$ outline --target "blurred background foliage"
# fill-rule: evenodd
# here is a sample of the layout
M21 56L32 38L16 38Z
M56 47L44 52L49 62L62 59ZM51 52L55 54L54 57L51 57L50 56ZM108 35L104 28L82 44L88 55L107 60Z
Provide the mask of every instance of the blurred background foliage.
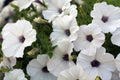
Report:
M25 53L23 58L17 58L17 65L13 68L19 68L23 69L26 74L26 70L25 69L30 60L37 57L38 54L48 54L51 58L52 54L52 50L53 51L55 47L52 47L52 45L49 37L51 32L52 32L52 24L47 22L43 18L42 14L38 12L37 11L33 6L30 7L26 9L21 11L22 12L19 12L19 8L13 5L12 5L15 9L15 15L9 17L13 19L13 22L15 22L19 19L25 19L29 21L33 24L34 29L36 29L37 33L37 41L32 44L32 46L28 47L24 50L24 54ZM76 3L75 2L74 0L70 3L78 5L77 6L78 14L77 19L76 17L79 26L85 24L90 24L92 20L91 16L90 15L91 10L93 10L93 7L95 3L106 1L109 4L111 4L115 6L119 6L120 8L120 0L83 0L84 2L84 4L80 5ZM106 40L104 44L103 45L106 49L106 51L114 55L115 57L119 52L120 54L120 47L113 45L110 40L111 36L111 34L109 33L104 35L106 35ZM34 18L36 17L40 17L41 18L41 22L39 23L34 22ZM0 60L1 60L3 55L2 50L0 50L0 58L1 56ZM11 0L5 0L9 2L6 2L5 5L6 5L10 2L8 1L13 1ZM1 28L5 25L0 25L1 27L0 26L0 31L3 29ZM0 47L1 49L2 40L0 40ZM34 10L35 15L34 13L31 17L31 15ZM78 53L74 52L75 55L78 55L76 54ZM25 76L29 78L29 76L27 75ZM0 36L1 38L1 34Z

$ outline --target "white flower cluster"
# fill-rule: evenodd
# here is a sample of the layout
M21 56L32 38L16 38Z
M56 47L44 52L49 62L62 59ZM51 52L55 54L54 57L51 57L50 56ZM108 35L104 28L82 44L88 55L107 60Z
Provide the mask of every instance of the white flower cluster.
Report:
M28 64L26 69L27 73L30 77L30 80L95 80L99 76L102 80L120 80L120 76L118 75L120 72L120 55L119 53L115 60L113 55L109 53L107 53L105 48L102 46L105 42L105 34L107 33L111 33L112 35L111 40L112 44L119 46L120 46L120 8L112 5L110 5L105 2L97 3L95 4L93 9L91 12L91 16L93 19L91 23L87 25L84 25L78 26L76 18L77 16L77 6L72 4L70 0L18 0L14 0L11 3L18 6L20 11L27 8L32 5L36 6L38 2L39 3L45 3L47 7L47 9L42 9L42 14L45 19L52 23L52 30L53 30L49 36L52 44L52 46L56 46L53 52L53 54L51 58L46 54L39 54L36 58L31 60ZM3 56L4 54L3 60L0 64L0 69L4 68L8 68L12 69L11 71L7 72L5 72L5 75L3 80L26 80L24 72L20 69L13 69L16 64L16 58L23 58L25 48L32 45L32 43L36 41L37 39L37 31L33 28L33 24L30 21L22 19L22 20L18 19L16 23L6 23L1 32L3 40L2 45ZM10 7L10 5L5 7L4 7L0 13L0 23L2 24L6 17L10 16L10 12L14 13L14 8ZM75 0L79 4L83 4L84 2L80 0ZM73 56L74 51L79 53L77 57L77 55ZM76 57L76 61L74 61L74 57ZM116 79L116 74L118 78L119 79Z

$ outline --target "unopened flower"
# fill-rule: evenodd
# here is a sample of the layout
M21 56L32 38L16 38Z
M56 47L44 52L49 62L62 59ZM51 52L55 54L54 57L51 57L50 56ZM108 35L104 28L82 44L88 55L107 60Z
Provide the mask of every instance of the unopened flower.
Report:
M34 55L39 52L39 49L38 48L34 48L28 52L26 53L31 56Z
M43 24L48 22L40 17L36 17L34 20L34 22L39 23L43 23Z

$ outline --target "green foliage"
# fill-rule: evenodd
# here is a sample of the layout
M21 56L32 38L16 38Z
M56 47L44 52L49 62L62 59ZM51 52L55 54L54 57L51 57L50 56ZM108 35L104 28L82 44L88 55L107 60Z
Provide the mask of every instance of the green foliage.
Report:
M105 43L103 45L106 49L107 52L112 54L116 57L119 52L120 54L120 47L117 46L112 44L111 41L111 36L113 36L109 33L104 35L106 35Z
M11 69L7 67L6 68L2 67L1 66L0 72L4 73L7 72L11 71Z
M32 46L26 48L24 52L25 53L23 58L18 58L17 61L17 65L13 68L19 68L23 69L26 74L26 77L29 78L29 77L26 72L26 67L30 60L32 60L32 59L37 57L38 54L48 54L50 58L52 57L52 53L54 49L56 46L53 47L52 45L49 37L51 32L52 32L52 24L48 23L38 23L34 22L34 18L41 16L41 18L43 18L41 13L37 12L37 10L32 6L24 10L23 10L20 12L18 7L14 5L10 4L15 8L14 12L15 10L15 16L12 16L13 21L15 22L20 19L25 19L31 22L32 23L34 28L37 32L37 41L32 44ZM77 19L78 25L89 24L92 22L92 16L91 18L90 13L93 9L94 4L98 2L106 1L109 4L113 4L115 6L120 6L120 0L83 0L84 2L84 4L82 5L78 5L77 3L77 5L78 15L76 19ZM106 40L103 46L106 48L107 52L108 52L114 55L115 57L120 51L120 47L113 45L110 40L111 36L110 32L109 34L106 34ZM37 48L38 50L38 52L33 55L28 55L27 53L33 49L33 48ZM74 52L73 55L73 57L77 58L76 57L75 55L79 54ZM0 50L0 57L4 56L2 55L2 51ZM98 76L96 79L97 80L101 80ZM0 42L0 47L1 49L1 43L3 42ZM0 28L0 32L2 29L3 28ZM76 4L74 1L72 3ZM43 5L45 6L44 3ZM1 77L0 79L1 80Z
M0 80L3 80L4 76L4 75L0 70Z

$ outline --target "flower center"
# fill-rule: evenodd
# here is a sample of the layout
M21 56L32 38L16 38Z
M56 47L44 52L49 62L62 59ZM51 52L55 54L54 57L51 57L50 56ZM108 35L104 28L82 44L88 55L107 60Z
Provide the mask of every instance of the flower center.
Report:
M105 23L108 21L108 17L106 16L104 16L100 19Z
M86 37L86 41L87 39L90 43L93 39L92 35L87 35Z
M91 66L94 67L99 67L100 66L100 62L96 60L94 60L91 62Z
M71 33L69 29L66 29L65 32L66 35L69 36L70 36Z
M62 13L62 9L60 8L59 7L58 12L61 14Z
M69 61L69 56L70 55L66 54L64 55L63 56L63 60L65 61Z
M24 43L25 39L25 37L23 35L19 37L19 42Z
M41 72L48 73L49 73L47 66L44 66L41 70L43 71Z

